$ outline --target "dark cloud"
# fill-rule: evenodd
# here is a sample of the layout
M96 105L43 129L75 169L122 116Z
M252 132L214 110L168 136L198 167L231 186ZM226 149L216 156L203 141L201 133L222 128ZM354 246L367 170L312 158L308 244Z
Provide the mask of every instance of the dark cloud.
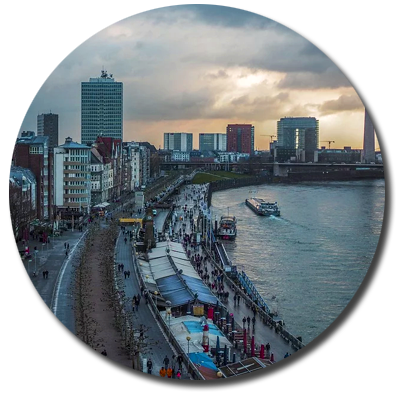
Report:
M341 95L337 100L333 100L327 101L318 107L321 114L324 115L335 114L339 112L350 111L358 111L363 110L364 106L360 99L357 95Z
M60 115L60 135L79 139L80 125L80 90L82 82L99 75L103 66L116 80L124 83L124 120L154 122L165 120L226 119L236 118L259 121L277 119L285 115L291 115L319 109L321 113L341 112L345 107L351 107L349 99L344 99L339 103L331 102L312 106L292 103L289 94L291 89L301 90L330 89L350 86L348 80L328 57L310 42L282 25L259 15L233 8L207 5L189 5L156 9L128 18L103 30L86 41L63 60L39 91L24 121L22 129L36 130L36 115L50 110ZM246 88L237 84L241 80L261 72L265 74L267 81ZM268 76L268 71L279 72Z

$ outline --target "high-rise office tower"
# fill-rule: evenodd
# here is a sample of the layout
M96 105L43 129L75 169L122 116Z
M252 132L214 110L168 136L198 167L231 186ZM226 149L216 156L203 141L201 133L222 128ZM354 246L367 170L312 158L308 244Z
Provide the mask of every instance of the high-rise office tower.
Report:
M48 136L49 140L48 144L49 148L53 148L58 146L58 114L54 114L50 112L50 113L46 114L42 114L37 116L37 136Z
M227 139L227 146L226 150L229 152L236 152L250 154L254 154L254 127L250 124L229 124L226 129Z
M86 144L91 144L95 142L98 136L103 136L123 140L123 86L122 82L116 82L112 75L102 69L100 77L94 78L90 78L89 82L81 82L81 143Z
M226 151L227 143L226 134L222 133L199 133L199 149L201 152L208 151Z
M365 108L364 130L363 151L363 162L368 163L375 162L375 133L373 124L368 112Z
M193 150L193 133L178 133L164 133L164 150L175 150L180 151L189 152Z
M315 150L319 149L319 121L313 117L283 117L277 123L277 135L278 147L288 149L304 150L307 158L311 157L311 162Z

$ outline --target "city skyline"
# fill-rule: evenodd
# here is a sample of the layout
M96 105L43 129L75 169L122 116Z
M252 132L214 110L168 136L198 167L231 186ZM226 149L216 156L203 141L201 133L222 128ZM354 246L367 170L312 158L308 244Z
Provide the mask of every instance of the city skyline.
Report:
M194 132L193 148L198 148L198 132L224 132L228 124L251 124L255 126L255 149L268 149L271 135L276 135L276 122L283 117L316 117L320 122L320 140L334 140L336 149L348 146L362 149L364 125L364 106L348 79L328 57L306 39L286 27L264 17L241 10L217 6L199 6L191 5L161 8L140 14L121 21L103 30L85 42L62 61L38 92L21 126L21 130L35 130L34 121L37 115L52 109L60 116L60 142L69 135L75 140L80 140L80 83L99 74L102 68L113 74L116 80L124 84L124 141L145 140L162 147L164 132Z

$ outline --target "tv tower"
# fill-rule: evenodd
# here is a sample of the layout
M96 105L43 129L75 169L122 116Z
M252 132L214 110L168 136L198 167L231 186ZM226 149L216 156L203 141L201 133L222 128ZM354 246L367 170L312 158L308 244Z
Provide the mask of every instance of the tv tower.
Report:
M375 162L375 136L374 127L368 114L367 110L365 110L364 127L363 161L366 163ZM361 35L362 39L358 41L358 43L362 49L364 53L367 58L367 70L366 91L368 95L368 28L363 28L365 29L361 29Z

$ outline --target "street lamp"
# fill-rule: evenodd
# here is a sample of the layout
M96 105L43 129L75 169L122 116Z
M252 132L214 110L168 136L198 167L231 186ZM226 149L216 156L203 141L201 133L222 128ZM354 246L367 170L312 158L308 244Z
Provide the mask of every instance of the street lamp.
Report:
M34 276L36 276L37 266L37 258L38 250L35 250L35 263Z
M188 343L188 355L189 357L190 348L189 350L189 345L191 338L190 336L187 336L186 339Z
M158 291L154 291L155 298L156 308L157 310L157 299Z

